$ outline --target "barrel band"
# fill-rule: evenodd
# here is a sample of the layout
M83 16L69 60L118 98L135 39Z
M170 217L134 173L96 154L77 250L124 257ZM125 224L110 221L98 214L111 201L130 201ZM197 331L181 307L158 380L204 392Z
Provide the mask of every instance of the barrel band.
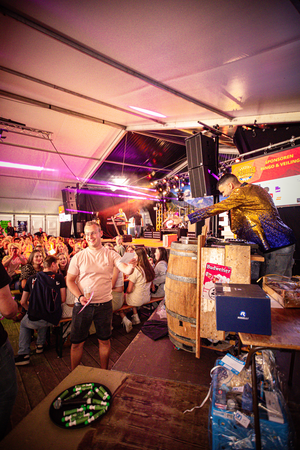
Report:
M188 253L184 252L176 251L171 248L170 253L170 254L178 256L191 257L197 259L197 251L196 251L192 253Z
M173 337L182 339L184 341L194 344L196 344L196 340L184 337L173 332L172 330L168 329L169 335L170 333Z
M197 278L187 277L185 277L177 275L172 274L168 272L166 273L166 277L170 278L170 279L179 281L190 284L197 284Z
M184 316L181 315L172 311L167 308L166 309L167 314L168 314L173 317L184 322L188 322L194 324L196 324L196 320L197 319Z

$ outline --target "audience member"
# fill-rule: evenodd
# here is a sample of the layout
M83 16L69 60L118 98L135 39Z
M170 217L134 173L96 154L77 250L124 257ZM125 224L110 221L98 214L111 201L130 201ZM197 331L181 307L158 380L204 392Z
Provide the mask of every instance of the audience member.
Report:
M12 226L11 221L9 221L6 229L7 236L15 237L14 236L14 227Z
M21 250L19 244L13 242L9 244L8 248L8 252L9 254L3 258L2 262L12 280L10 286L16 285L15 286L15 288L18 288L17 284L19 279L19 274L16 272L19 270L20 266L22 266L26 264L26 258L21 254Z
M135 249L135 254L137 258L137 265L132 274L128 277L129 283L126 292L126 303L131 306L133 306L133 310L132 321L130 321L124 313L120 313L122 320L127 332L131 332L132 325L139 324L140 320L137 311L137 307L142 305L150 301L150 292L151 284L154 279L155 275L154 269L149 262L146 251L143 247Z
M126 250L126 252L133 253L135 253L135 246L133 245L127 245Z
M125 251L125 247L123 245L123 236L119 235L115 237L116 242L115 249L122 257L124 255Z
M165 293L165 283L168 264L168 257L167 250L163 247L158 247L155 251L155 255L156 263L154 269L155 273L155 277L152 284L151 291L151 297L164 297Z
M20 281L21 283L21 288L24 289L27 279L31 276L43 270L43 255L41 251L37 249L36 249L31 252L31 253L28 258L27 262L21 269Z
M30 358L31 330L37 330L36 353L42 353L45 346L47 330L49 326L57 324L57 317L61 318L62 313L61 304L65 302L66 298L66 284L63 276L58 273L58 264L55 256L47 256L43 263L44 268L43 271L32 276L27 280L21 299L21 304L28 312L29 304L33 302L33 291L37 285L37 278L41 284L45 289L46 294L47 288L51 288L52 298L54 305L47 305L47 298L37 298L38 308L31 312L31 318L26 314L20 323L19 348L18 354L15 358L15 365L29 365ZM54 318L55 322L50 321L49 317L55 310L57 313ZM51 313L49 310L51 307Z
M30 237L25 237L25 240L23 241L21 249L22 253L26 259L27 259L33 250L33 244L30 239ZM16 242L16 239L13 241Z
M112 283L112 305L113 311L115 311L121 308L124 302L124 276L122 272L116 267L115 266L113 270ZM106 243L103 245L113 251L116 251L115 248L112 243Z
M0 441L3 439L9 430L10 421L10 417L17 394L17 382L16 373L14 365L14 359L13 350L9 341L7 333L0 322ZM10 278L8 275L1 262L0 263L0 311L3 316L8 319L13 319L17 313L17 304L12 297L9 286L10 282Z
M59 253L57 256L58 261L59 273L63 275L65 278L67 275L67 273L69 265L69 260L65 253Z
M43 231L41 227L40 227L38 231L39 232L34 233L35 236L41 237L43 235Z

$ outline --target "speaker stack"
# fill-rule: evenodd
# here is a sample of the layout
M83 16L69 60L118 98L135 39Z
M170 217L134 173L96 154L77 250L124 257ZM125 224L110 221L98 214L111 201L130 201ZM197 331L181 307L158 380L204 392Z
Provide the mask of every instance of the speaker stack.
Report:
M217 175L218 171L218 164L217 159L218 155L218 138L210 138L199 133L190 138L186 139L186 147L190 184L192 197L195 198L213 195L217 193L216 185L218 180L211 174Z
M75 190L63 189L62 191L63 207L64 205L65 214L76 214L77 212L77 208L75 196L76 191ZM69 210L71 211L66 211Z

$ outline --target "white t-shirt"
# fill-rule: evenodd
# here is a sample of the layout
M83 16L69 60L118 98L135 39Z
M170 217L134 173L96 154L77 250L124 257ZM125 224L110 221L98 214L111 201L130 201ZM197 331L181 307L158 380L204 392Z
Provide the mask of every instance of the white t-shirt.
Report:
M118 267L121 259L120 255L116 252L114 252L107 248L102 246L100 249L96 250L89 248L89 247L74 255L70 262L68 273L77 276L76 282L81 292L84 293L84 288L90 287L92 292L94 293L91 303L102 303L110 301L112 298L112 278L114 266Z
M126 295L126 304L133 306L140 306L150 301L150 294L151 282L146 283L146 279L143 269L141 273L136 267L133 272L129 277L128 275L128 280L135 284L132 292Z

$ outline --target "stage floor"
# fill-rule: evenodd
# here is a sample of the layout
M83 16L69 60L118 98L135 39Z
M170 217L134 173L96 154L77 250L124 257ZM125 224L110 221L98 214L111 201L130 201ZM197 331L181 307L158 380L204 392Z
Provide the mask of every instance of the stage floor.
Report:
M154 248L161 247L163 246L163 242L162 240L154 239L134 238L133 237L132 242L124 242L123 244L126 248L128 244L129 245L133 245L137 246L139 245L143 245L146 247ZM114 243L116 239L112 238L110 239L102 239L102 243L105 244L106 242L110 242ZM169 248L171 247L166 247Z

